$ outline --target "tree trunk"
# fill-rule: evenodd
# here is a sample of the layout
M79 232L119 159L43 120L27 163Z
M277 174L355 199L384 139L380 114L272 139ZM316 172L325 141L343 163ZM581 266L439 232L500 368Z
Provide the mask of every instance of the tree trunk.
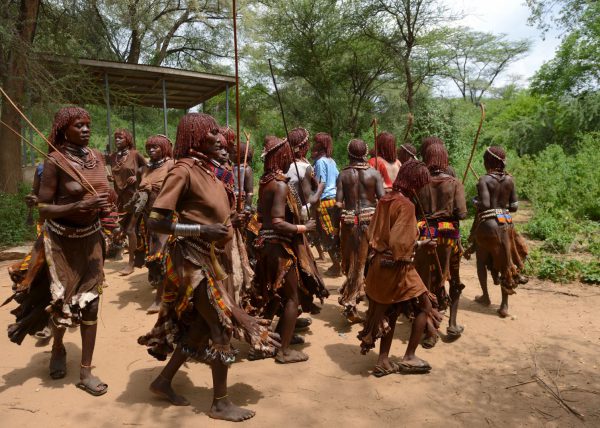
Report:
M138 64L141 53L141 39L139 33L137 29L133 29L131 37L131 41L129 53L126 62L130 64Z
M408 55L404 62L404 67L406 82L406 102L410 113L414 113L414 107L415 83L413 79L411 70L410 65L410 59Z
M30 46L34 39L40 0L21 0L18 20L16 24L17 33L12 46L9 59L7 76L4 89L14 102L21 107L24 99L27 70L27 58L30 52ZM20 139L4 126L0 126L0 192L17 193L19 183L22 181L21 160L21 144ZM17 131L21 131L21 124L19 115L7 101L3 100L0 116L1 120Z
M131 23L131 38L128 55L126 61L127 63L132 64L138 64L141 55L141 51L142 35L140 32L140 23L138 19L137 2L131 2L128 6L128 10L130 15Z

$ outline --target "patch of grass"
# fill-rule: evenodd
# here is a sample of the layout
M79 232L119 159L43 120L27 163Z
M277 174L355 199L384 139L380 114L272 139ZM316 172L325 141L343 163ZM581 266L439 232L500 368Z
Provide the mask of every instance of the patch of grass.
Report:
M580 276L580 280L585 283L592 284L600 284L600 262L596 261L593 261L588 263L584 263L582 266Z
M592 284L600 284L600 262L597 261L585 262L579 260L569 259L548 254L539 249L534 249L530 254L528 261L526 265L525 274L535 276L541 279L548 280L558 283L564 283L578 280L585 283Z
M548 252L564 254L569 251L577 235L581 230L577 222L573 219L568 217L567 213L561 213L542 211L538 211L525 227L526 232L530 238L537 240L543 241L542 248Z
M13 246L21 244L27 240L31 240L35 238L35 226L30 226L26 225L26 220L28 211L23 199L30 189L27 185L22 185L16 195L0 193L0 247Z

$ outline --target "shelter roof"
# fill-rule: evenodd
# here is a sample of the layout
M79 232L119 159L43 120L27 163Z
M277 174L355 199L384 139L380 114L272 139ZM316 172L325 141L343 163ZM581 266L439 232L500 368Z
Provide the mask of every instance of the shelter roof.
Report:
M93 83L97 83L98 87L104 89L106 75L111 94L111 104L120 104L119 99L113 98L113 92L126 94L127 104L132 104L151 107L163 107L163 80L165 84L166 99L168 108L175 108L188 109L204 102L214 96L225 91L227 87L235 86L235 77L225 75L211 74L165 67L125 63L101 60L80 59L76 61L79 66L89 73L88 75Z

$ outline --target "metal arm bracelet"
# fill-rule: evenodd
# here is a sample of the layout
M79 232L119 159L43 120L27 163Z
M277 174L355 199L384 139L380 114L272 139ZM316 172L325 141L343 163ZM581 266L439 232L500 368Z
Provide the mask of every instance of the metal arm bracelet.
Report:
M187 224L176 223L174 227L173 235L178 236L189 237L200 236L202 232L202 229L201 225L197 225Z

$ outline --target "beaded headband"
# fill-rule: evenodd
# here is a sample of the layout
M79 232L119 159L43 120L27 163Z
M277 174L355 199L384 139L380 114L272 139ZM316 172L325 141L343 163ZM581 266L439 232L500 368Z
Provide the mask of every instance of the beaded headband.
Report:
M490 155L503 163L505 163L505 159L502 158L494 153L490 150L490 148L489 146L486 150L486 152L490 154Z
M294 153L295 153L299 152L302 147L309 142L310 134L305 128L300 128L302 127L296 129L302 129L306 134L306 137L299 143L298 144L293 146Z
M268 154L276 150L282 146L287 143L287 138L285 138L281 140L281 142L275 145L269 149L263 148L263 151L260 158L264 160Z
M358 160L362 160L364 161L368 153L368 146L365 142L365 151L364 155L360 156L357 155L350 152L350 144L351 144L353 140L352 140L348 143L347 148L347 152L350 158Z

